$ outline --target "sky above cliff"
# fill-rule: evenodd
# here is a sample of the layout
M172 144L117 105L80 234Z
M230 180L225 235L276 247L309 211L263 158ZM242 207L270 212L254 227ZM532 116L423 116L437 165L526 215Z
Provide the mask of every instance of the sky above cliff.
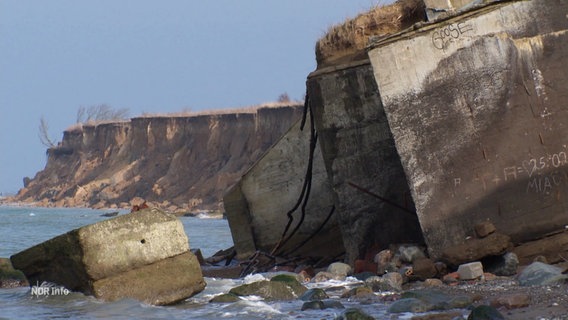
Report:
M374 5L393 2L385 0L294 0L278 1L254 0L239 1L229 0L203 1L177 0L162 1L134 0L64 1L60 0L0 0L0 193L13 193L23 187L22 178L32 177L46 165L46 149L38 138L40 118L44 117L48 125L50 138L60 142L64 130L76 122L78 108L107 104L117 109L128 108L130 118L145 113L167 113L241 107L274 101L284 92L294 99L303 100L306 76L316 68L314 49L315 43L329 27L368 9Z

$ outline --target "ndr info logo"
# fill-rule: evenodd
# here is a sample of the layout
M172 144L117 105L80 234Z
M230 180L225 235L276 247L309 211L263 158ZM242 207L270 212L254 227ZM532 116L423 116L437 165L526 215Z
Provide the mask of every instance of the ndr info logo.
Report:
M43 282L40 284L36 282L36 285L31 287L31 294L38 297L41 296L49 296L66 295L70 294L70 290L64 287L57 286L54 284L46 282Z

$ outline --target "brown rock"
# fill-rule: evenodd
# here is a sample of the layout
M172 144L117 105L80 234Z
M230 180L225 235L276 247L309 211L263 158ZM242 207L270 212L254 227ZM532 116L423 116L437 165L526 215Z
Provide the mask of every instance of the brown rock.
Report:
M374 258L374 262L377 263L377 271L376 269L377 274L381 275L388 271L387 268L393 257L392 251L387 249L387 250L380 251Z
M485 221L475 225L474 227L476 235L480 238L484 238L491 234L495 232L496 230L495 226L489 221Z
M424 280L435 277L438 272L434 263L431 259L427 258L420 258L422 259L418 259L413 262L413 275L417 278L421 280Z
M478 239L470 239L461 244L450 247L444 249L441 256L441 260L445 261L448 265L455 266L466 263L480 260L485 257L490 256L495 256L504 254L508 249L512 247L512 244L509 236L495 232L484 238Z
M377 271L377 264L369 261L363 260L356 260L354 266L354 274L365 272L369 272L376 273Z
M444 276L443 275L442 281L446 284L453 284L458 282L459 276L457 272L454 272L447 274Z
M508 309L512 309L521 308L529 306L530 302L530 295L522 293L518 293L516 294L512 294L499 297L496 298L491 301L491 305L496 308L504 307Z

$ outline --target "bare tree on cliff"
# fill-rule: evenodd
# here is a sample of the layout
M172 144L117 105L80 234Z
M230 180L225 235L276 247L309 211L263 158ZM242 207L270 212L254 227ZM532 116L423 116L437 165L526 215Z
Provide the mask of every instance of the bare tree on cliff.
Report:
M40 120L39 131L39 135L40 141L42 144L48 148L52 148L56 146L56 145L53 140L49 137L48 129L49 129L48 125L42 114Z
M121 120L127 118L128 114L128 109L125 108L117 109L116 110L106 104L102 104L98 105L93 105L89 107L82 106L78 109L77 114L77 123L99 122L103 121L116 120Z

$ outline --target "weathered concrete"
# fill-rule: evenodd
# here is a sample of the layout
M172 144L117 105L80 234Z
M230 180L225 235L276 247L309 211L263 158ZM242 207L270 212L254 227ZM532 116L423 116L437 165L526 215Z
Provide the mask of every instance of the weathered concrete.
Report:
M304 182L309 158L310 143L309 114L304 131L300 130L301 121L297 122L242 178L224 197L224 204L238 257L246 258L257 250L271 251L280 240L288 220L287 213L294 207L300 196ZM305 210L306 215L296 234L282 246L279 252L289 252L313 234L325 221L333 206L333 195L327 177L320 149L317 145L314 154L310 196ZM320 232L293 254L316 257L333 257L342 253L344 249L335 216L332 215ZM293 222L287 235L301 222L301 207L293 213Z
M426 8L426 13L429 21L435 20L439 17L444 17L450 14L454 14L470 9L475 6L489 3L494 2L501 1L499 0L424 0Z
M78 291L107 300L113 300L122 297L137 298L148 303L165 304L176 302L202 290L205 286L197 260L189 251L189 243L181 222L174 216L155 209L147 209L76 229L11 256L11 261L15 268L23 271L31 285L45 281L62 285L71 290Z
M318 70L308 77L308 93L311 107L313 111L326 170L334 192L339 222L346 251L346 261L352 265L356 259L362 257L367 249L373 245L385 248L392 243L423 242L416 214L411 213L414 209L405 177L392 137L369 61L363 60L351 64ZM365 191L370 192L398 205L403 209L388 204Z
M510 235L516 244L565 227L568 223L566 212L568 204L568 124L567 93L565 84L568 79L568 2L559 0L536 1L503 1L436 24L432 24L373 45L369 53L385 110L410 187L422 229L431 255L438 257L443 248L460 243L470 234L471 226L489 219L503 233Z

